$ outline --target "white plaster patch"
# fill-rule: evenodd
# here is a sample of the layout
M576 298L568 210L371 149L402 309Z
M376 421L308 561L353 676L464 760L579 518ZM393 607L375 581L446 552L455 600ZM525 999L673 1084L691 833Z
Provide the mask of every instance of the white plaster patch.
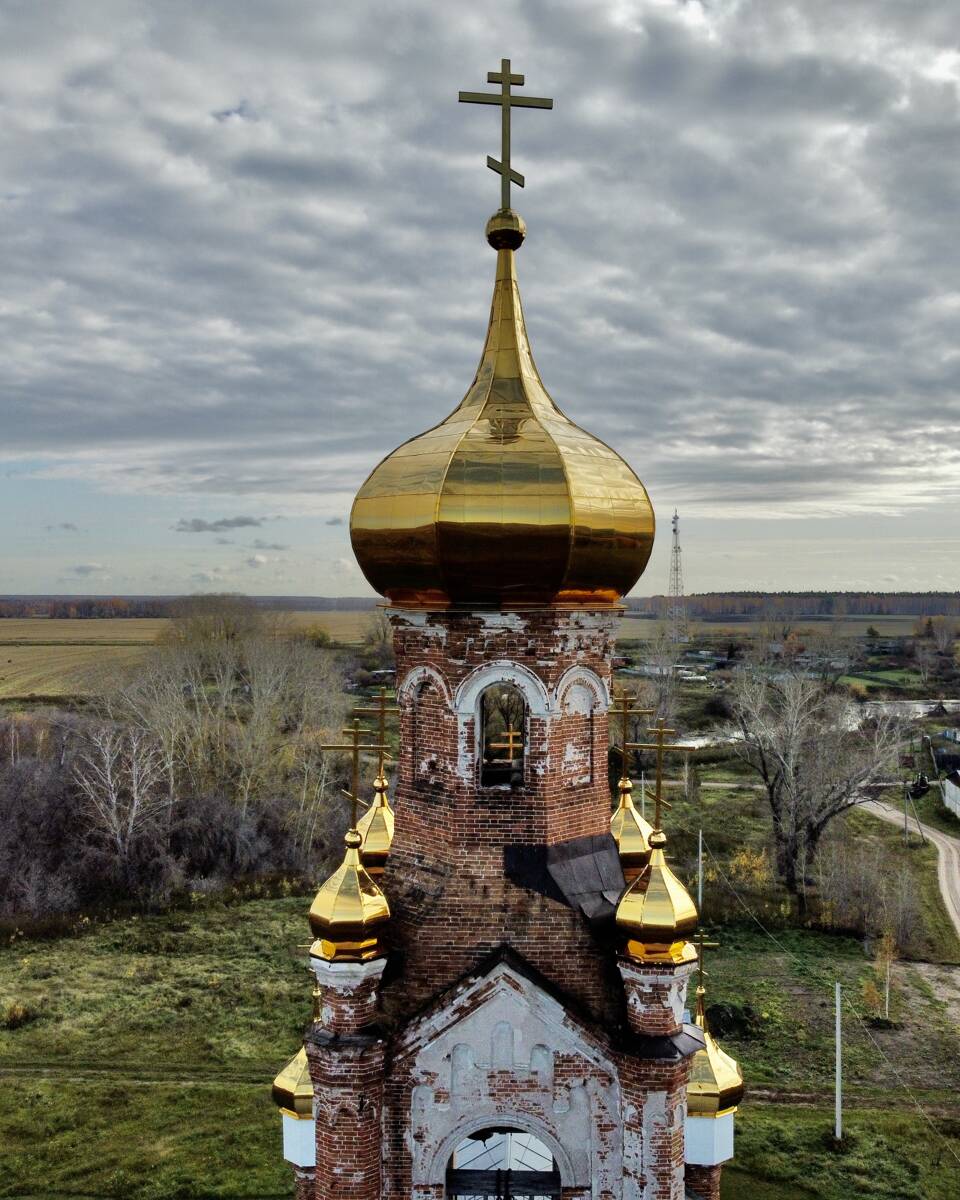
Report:
M715 1166L734 1157L734 1113L730 1112L716 1117L687 1117L685 1124L685 1162L696 1165Z
M620 959L618 965L625 984L625 990L628 1006L632 1011L649 1012L655 1006L670 1010L675 1024L680 1025L683 1021L688 981L696 966L695 962L678 965L671 975L644 971L641 964L636 964L626 959Z

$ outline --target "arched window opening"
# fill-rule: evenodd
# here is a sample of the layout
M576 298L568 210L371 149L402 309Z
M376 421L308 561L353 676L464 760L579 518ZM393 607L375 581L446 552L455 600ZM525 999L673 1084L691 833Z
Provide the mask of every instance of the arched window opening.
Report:
M480 781L482 787L517 787L522 785L524 776L527 707L523 694L518 687L509 683L499 683L488 688L481 694L480 709L480 746L481 758Z
M446 1200L549 1200L560 1195L561 1181L558 1168L549 1148L532 1134L510 1128L490 1128L475 1132L458 1144L449 1162L446 1178Z

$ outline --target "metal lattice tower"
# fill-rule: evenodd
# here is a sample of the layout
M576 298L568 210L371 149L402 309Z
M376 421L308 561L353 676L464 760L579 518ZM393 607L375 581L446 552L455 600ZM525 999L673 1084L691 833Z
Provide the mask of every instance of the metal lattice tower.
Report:
M667 608L667 617L670 640L675 643L686 642L689 637L689 632L684 592L680 540L679 542L679 513L675 510L672 521L673 538L671 555L670 578Z

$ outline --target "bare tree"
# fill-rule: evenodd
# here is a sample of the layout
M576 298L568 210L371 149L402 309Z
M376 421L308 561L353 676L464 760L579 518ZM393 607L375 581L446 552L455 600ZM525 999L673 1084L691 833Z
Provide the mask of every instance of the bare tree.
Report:
M743 670L736 675L733 692L733 711L739 734L734 744L739 755L760 775L771 811L777 871L789 892L797 896L803 907L807 874L815 858L823 833L836 817L867 798L865 791L894 767L901 735L893 718L883 716L858 730L848 700L811 677L787 672L776 678L765 672Z
M931 622L933 638L937 652L941 654L948 654L952 652L957 635L957 619L951 616L938 616L933 618Z
M90 733L87 746L78 754L74 769L75 779L85 799L85 808L92 825L105 836L120 861L126 861L135 838L163 809L165 802L161 785L163 774L162 758L154 741L146 731L133 727L125 729L103 724Z
M913 653L915 665L922 684L927 685L934 663L934 654L928 642L924 640L916 639L913 643Z
M645 706L655 708L657 717L662 717L669 723L676 715L678 682L677 675L680 647L671 641L666 626L661 623L655 636L647 645L645 661L651 672L648 678L648 687L642 690Z

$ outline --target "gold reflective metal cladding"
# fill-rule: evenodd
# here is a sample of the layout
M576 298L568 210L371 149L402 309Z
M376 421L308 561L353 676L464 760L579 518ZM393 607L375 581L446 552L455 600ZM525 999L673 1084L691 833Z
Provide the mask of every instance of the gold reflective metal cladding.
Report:
M374 799L367 811L358 823L357 829L361 839L361 858L364 866L371 877L376 878L382 874L392 844L394 829L394 813L390 805L387 790L387 779L379 773L374 784Z
M655 710L636 707L636 695L628 694L621 688L615 693L615 702L608 712L620 727L621 775L618 784L618 805L611 818L611 834L616 842L625 878L629 882L635 879L648 861L650 854L649 837L654 829L637 810L632 799L632 783L627 774L628 726L631 717L653 714Z
M361 743L360 738L365 731L355 719L352 726L345 731L351 735L350 743L323 747L332 750L350 750L352 754L352 823L345 836L346 851L341 865L319 890L310 909L309 921L316 939L310 949L310 955L329 961L365 962L380 956L379 928L391 916L387 899L361 863L359 851L362 840L356 827L359 783L359 759L361 752L380 748Z
M654 539L654 514L643 484L618 454L564 416L545 389L531 355L516 277L515 252L525 239L524 221L509 208L509 182L519 182L509 163L509 115L511 107L525 103L508 89L520 76L511 76L505 59L500 96L464 95L468 101L501 104L507 133L498 169L503 181L502 207L488 222L487 239L497 252L497 270L486 342L476 376L463 401L445 421L403 444L377 466L356 495L351 515L351 537L357 560L372 587L399 607L496 609L549 605L602 607L614 605L636 582L647 563Z
M390 705L386 688L381 688L373 707L355 709L355 715L376 716L378 723L378 747L379 753L377 775L374 784L374 799L367 811L357 824L357 830L361 837L361 861L370 875L375 878L381 876L392 844L394 829L394 814L389 802L385 773L386 751L386 716L398 713L400 709L395 705Z
M703 976L703 949L717 943L705 943L701 932L699 939L699 979L696 995L695 1023L704 1034L705 1046L694 1055L687 1089L688 1115L696 1117L718 1117L734 1111L742 1099L745 1090L741 1068L735 1059L723 1051L708 1030L705 1014Z
M654 829L648 837L650 860L623 895L617 908L616 923L627 936L626 952L632 957L645 962L663 962L677 964L696 961L696 948L687 940L687 935L697 928L698 916L695 904L684 886L666 863L664 849L667 840L662 830L662 809L665 804L662 794L664 754L674 751L689 752L691 747L665 743L666 736L675 733L662 718L648 732L656 736L655 743L626 743L627 747L657 750L657 762Z
M632 798L632 783L629 778L623 777L618 782L618 805L611 819L610 831L617 845L625 879L629 882L637 877L651 857L649 839L653 832L653 828L635 807Z
M274 1102L285 1114L298 1119L307 1119L313 1117L313 1087L309 1072L309 1067L305 1049L301 1047L297 1054L287 1063L274 1079L272 1089L272 1095Z

